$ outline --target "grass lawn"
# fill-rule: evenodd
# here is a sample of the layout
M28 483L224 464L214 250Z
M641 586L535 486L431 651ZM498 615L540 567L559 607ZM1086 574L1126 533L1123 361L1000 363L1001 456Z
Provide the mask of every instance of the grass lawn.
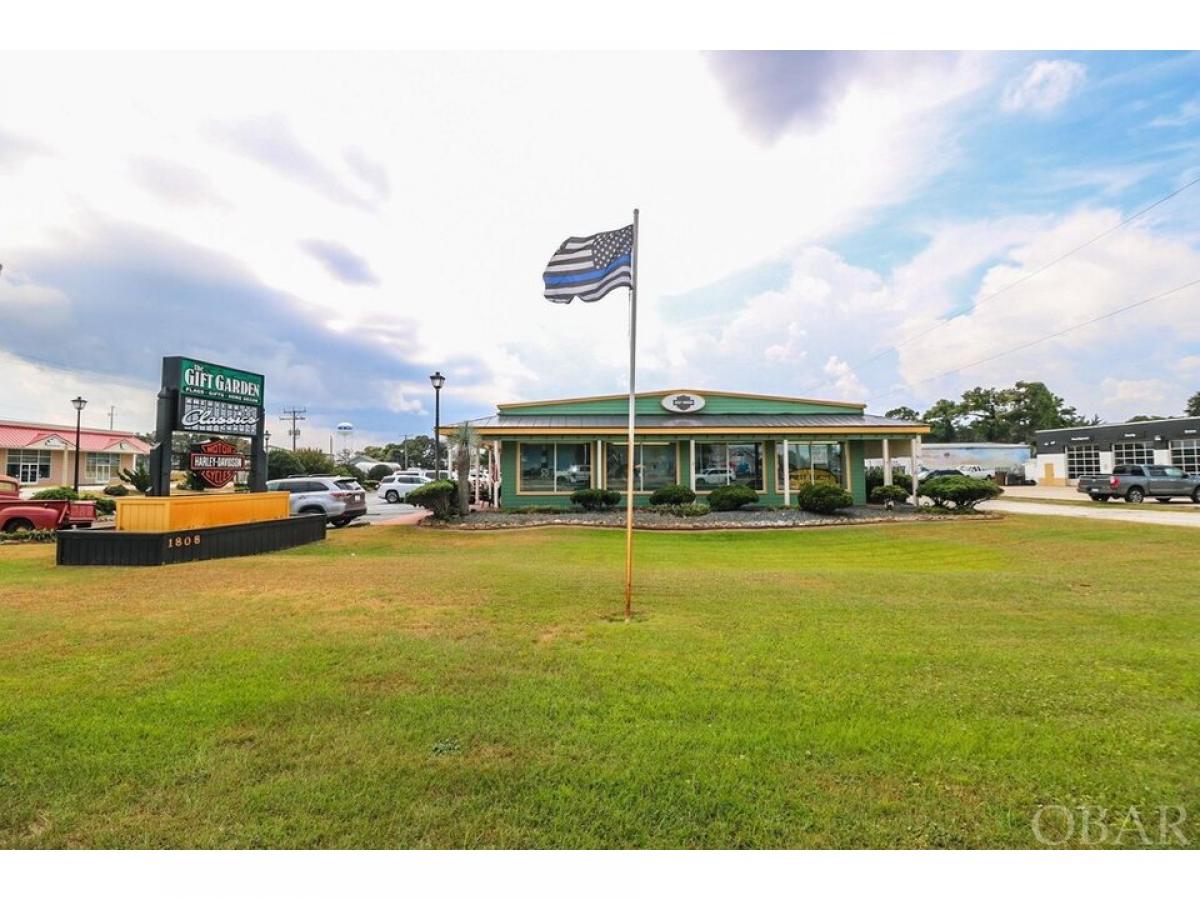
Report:
M1029 822L1039 803L1139 809L1154 838L1158 806L1184 806L1200 821L1200 590L1195 535L1185 529L1011 515L1005 519L764 532L642 533L637 536L640 620L619 621L622 532L566 529L471 533L380 526L333 533L325 543L269 556L153 569L57 569L51 546L0 546L0 844L10 847L1037 847ZM1196 847L1200 822L1183 829Z

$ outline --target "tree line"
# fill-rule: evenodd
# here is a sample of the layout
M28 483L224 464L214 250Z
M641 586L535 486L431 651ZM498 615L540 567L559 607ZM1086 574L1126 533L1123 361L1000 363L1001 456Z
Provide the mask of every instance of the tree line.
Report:
M924 422L932 428L926 441L933 443L989 442L1004 443L1031 443L1037 430L1102 424L1098 416L1085 417L1040 382L1018 381L1014 386L1006 388L975 387L964 392L959 400L940 399L922 413L906 405L887 410L886 417ZM1183 415L1200 417L1200 390L1188 400ZM1170 417L1158 415L1137 415L1126 421L1133 422Z

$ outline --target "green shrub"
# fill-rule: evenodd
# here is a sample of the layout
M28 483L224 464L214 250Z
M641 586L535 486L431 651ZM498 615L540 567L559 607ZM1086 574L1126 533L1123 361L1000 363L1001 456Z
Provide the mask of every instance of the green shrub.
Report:
M902 486L895 485L878 485L871 490L870 497L870 502L878 504L883 504L889 501L896 503L904 503L910 496L910 492L906 491Z
M59 486L61 487L48 488L37 491L33 494L31 499L36 500L76 500L80 497L73 488L66 486Z
M116 501L109 498L94 494L83 494L80 499L94 502L97 515L106 516L115 514L116 508Z
M129 489L124 486L124 485L107 485L103 490L104 495L119 497L127 496L129 493Z
M695 492L683 485L665 485L655 490L649 497L649 504L653 506L668 505L675 506L693 504L696 498Z
M757 503L759 499L758 494L749 486L734 484L715 488L708 496L708 504L712 511L734 511L751 504Z
M800 508L808 512L829 515L842 508L853 506L853 499L850 493L837 485L826 483L817 483L804 486L797 491L797 501Z
M670 515L682 518L688 518L708 515L711 510L707 504L684 503L682 504L652 504L646 507L646 511L663 515Z
M150 490L152 483L152 478L150 472L144 463L139 463L134 470L126 469L121 470L118 475L122 482L128 484L136 491L143 494Z
M381 463L371 467L366 475L367 478L377 483L387 476L391 475L393 471L392 467Z
M574 491L570 496L571 503L588 511L608 509L616 506L621 502L622 496L620 492L612 490L587 488Z
M882 467L869 467L864 470L867 496L871 496L874 489L884 485L884 473ZM912 477L902 469L893 468L893 485L899 486L905 489L907 494L911 495L912 489Z
M570 510L562 507L545 505L527 505L529 506L509 507L502 507L499 511L506 514L519 515L548 514L558 514L569 513Z
M267 453L267 480L273 480L291 477L305 474L304 467L300 460L289 450L281 448L274 448Z
M0 543L47 543L56 541L57 533L54 529L36 529L34 530L23 530L12 532L0 531Z
M930 499L936 507L964 510L972 509L979 503L999 496L1004 492L1001 487L990 480L976 479L964 475L934 477L924 482L919 489L919 495Z
M457 487L454 482L447 480L440 480L423 485L410 492L406 497L407 502L430 510L434 518L443 521L450 519L457 509Z

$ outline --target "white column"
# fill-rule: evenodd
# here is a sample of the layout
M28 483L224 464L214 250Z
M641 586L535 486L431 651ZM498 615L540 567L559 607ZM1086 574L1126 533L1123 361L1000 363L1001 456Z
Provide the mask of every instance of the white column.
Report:
M782 460L783 484L783 494L785 506L790 506L790 468L789 441L785 438L782 442L783 462ZM778 472L780 467L776 467Z
M605 487L602 483L603 449L603 440L596 440L595 457L593 462L592 471L591 487L598 489Z
M919 436L914 436L911 441L911 466L912 488L912 502L915 507L918 503L918 488L919 458L921 439Z
M501 497L499 491L502 468L501 441L497 440L493 442L494 461L495 461L492 487L493 497L493 505L498 508L501 506Z
M694 494L696 487L696 468L695 445L695 439L689 439L689 467L690 473L689 477L690 483L690 489Z
M893 485L893 478L889 439L885 437L882 441L883 481L884 485Z

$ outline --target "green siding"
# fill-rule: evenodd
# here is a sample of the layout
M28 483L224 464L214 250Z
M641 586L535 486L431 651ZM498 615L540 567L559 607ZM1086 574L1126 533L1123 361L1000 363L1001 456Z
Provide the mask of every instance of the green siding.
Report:
M747 397L730 397L705 394L701 391L697 391L705 400L705 407L694 415L720 414L861 414L862 407L809 403L798 400L783 400ZM507 406L499 411L503 415L625 415L629 411L627 398L615 399L567 401L544 405L531 404ZM676 391L666 391L650 396L638 396L635 405L636 412L641 415L679 415L662 408L661 398Z

